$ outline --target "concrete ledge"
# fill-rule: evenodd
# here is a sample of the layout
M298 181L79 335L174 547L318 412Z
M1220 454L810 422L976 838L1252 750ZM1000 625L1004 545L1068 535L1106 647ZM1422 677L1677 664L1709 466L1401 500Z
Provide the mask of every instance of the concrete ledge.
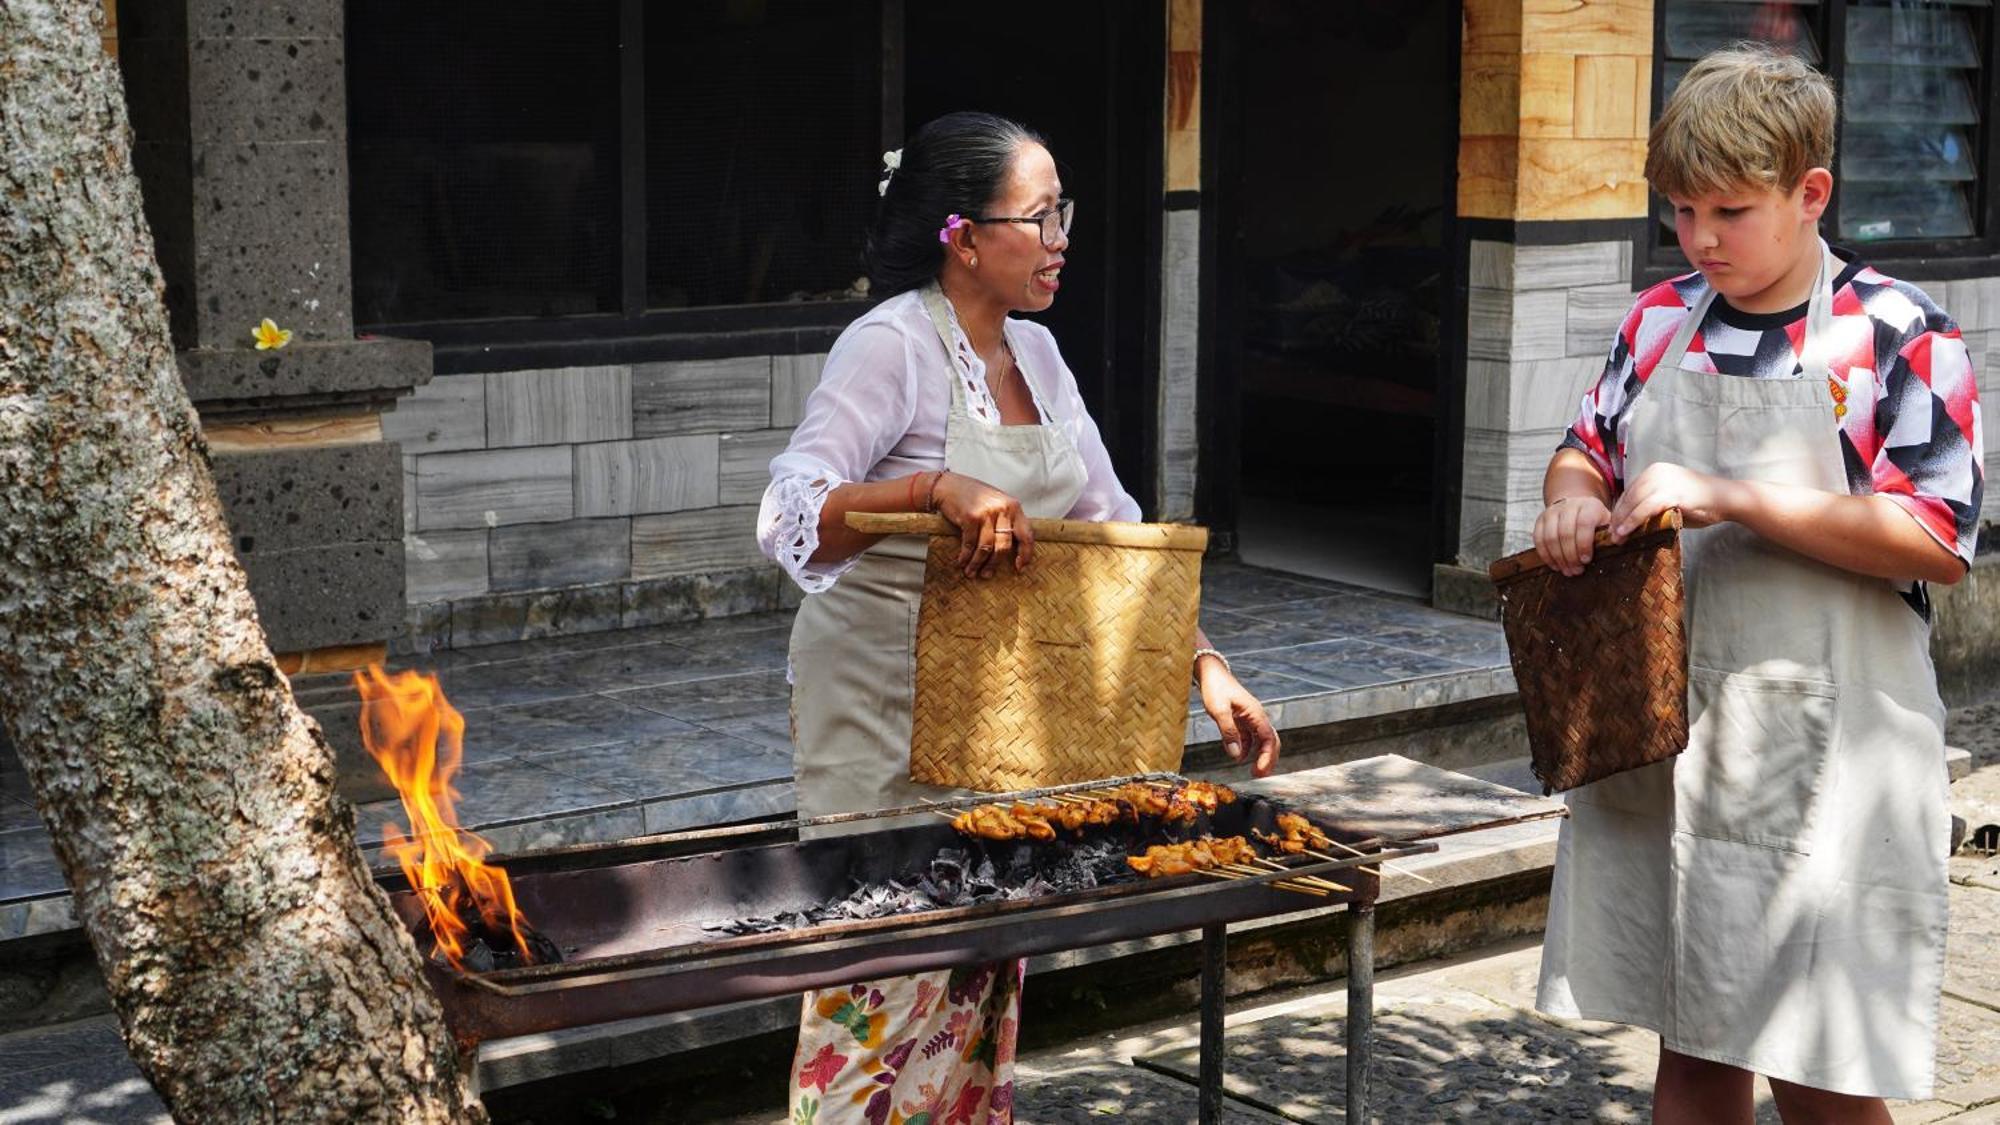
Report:
M1483 570L1442 563L1433 566L1433 590L1431 602L1434 608L1444 611L1489 620L1499 620L1497 592L1494 583Z
M296 340L281 350L257 351L251 348L196 348L177 352L176 360L189 396L207 414L232 412L240 408L270 408L275 400L309 397L316 400L343 396L366 400L386 398L427 382L431 376L431 346L428 341L379 338L366 340L336 341ZM250 324L244 328L246 342Z

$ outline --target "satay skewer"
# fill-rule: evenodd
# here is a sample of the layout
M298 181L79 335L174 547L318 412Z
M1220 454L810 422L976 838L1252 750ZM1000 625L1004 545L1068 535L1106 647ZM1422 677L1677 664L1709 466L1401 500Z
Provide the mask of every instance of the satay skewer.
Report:
M1271 885L1290 890L1301 890L1324 897L1336 891L1345 892L1348 888L1335 884L1312 880L1308 878L1275 881ZM1220 866L1227 870L1236 872L1246 877L1261 876L1274 873L1261 868L1251 866L1226 864Z
M1435 881L1423 876L1412 870L1382 860L1381 867L1393 872L1409 877L1427 885L1435 885ZM1329 836L1329 842L1334 846L1350 853L1355 856L1365 856L1369 854L1337 840L1332 840ZM1337 861L1334 857L1317 852L1309 851L1305 853L1329 861ZM1381 870L1362 867L1361 870L1380 876Z
M1329 892L1322 889L1301 884L1279 881L1269 885L1285 890L1320 897L1327 897ZM1250 876L1206 868L1195 868L1196 873L1215 878L1233 881L1240 881Z
M1303 875L1298 876L1298 880L1312 885L1317 885L1342 892L1349 892L1350 888L1319 876ZM1272 859L1260 857L1257 862L1273 871L1290 871L1288 867Z

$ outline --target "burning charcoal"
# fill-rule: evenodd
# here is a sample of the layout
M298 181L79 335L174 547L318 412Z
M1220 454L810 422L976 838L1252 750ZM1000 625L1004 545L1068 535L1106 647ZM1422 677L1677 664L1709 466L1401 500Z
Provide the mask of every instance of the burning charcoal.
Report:
M495 971L496 959L491 949L481 940L474 940L464 954L463 961L466 970L473 973L483 973Z
M528 928L524 934L533 963L538 965L559 963L564 960L563 951L557 944L535 929Z

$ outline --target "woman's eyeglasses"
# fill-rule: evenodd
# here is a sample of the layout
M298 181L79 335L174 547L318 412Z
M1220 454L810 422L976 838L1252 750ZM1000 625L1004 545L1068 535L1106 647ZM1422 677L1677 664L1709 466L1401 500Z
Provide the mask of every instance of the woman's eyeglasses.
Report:
M1060 240L1068 235L1074 218L1074 200L1062 198L1054 208L1031 216L1019 217L972 217L970 221L977 223L1000 223L1035 224L1039 227L1040 241L1046 249L1054 249Z

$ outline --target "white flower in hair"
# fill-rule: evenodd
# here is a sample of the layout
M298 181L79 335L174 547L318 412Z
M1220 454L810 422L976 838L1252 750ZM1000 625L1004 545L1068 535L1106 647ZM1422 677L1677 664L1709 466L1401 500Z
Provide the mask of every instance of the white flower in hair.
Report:
M901 156L901 149L884 152L882 159L884 168L883 173L878 183L878 195L886 195L886 191L895 172L900 168Z

